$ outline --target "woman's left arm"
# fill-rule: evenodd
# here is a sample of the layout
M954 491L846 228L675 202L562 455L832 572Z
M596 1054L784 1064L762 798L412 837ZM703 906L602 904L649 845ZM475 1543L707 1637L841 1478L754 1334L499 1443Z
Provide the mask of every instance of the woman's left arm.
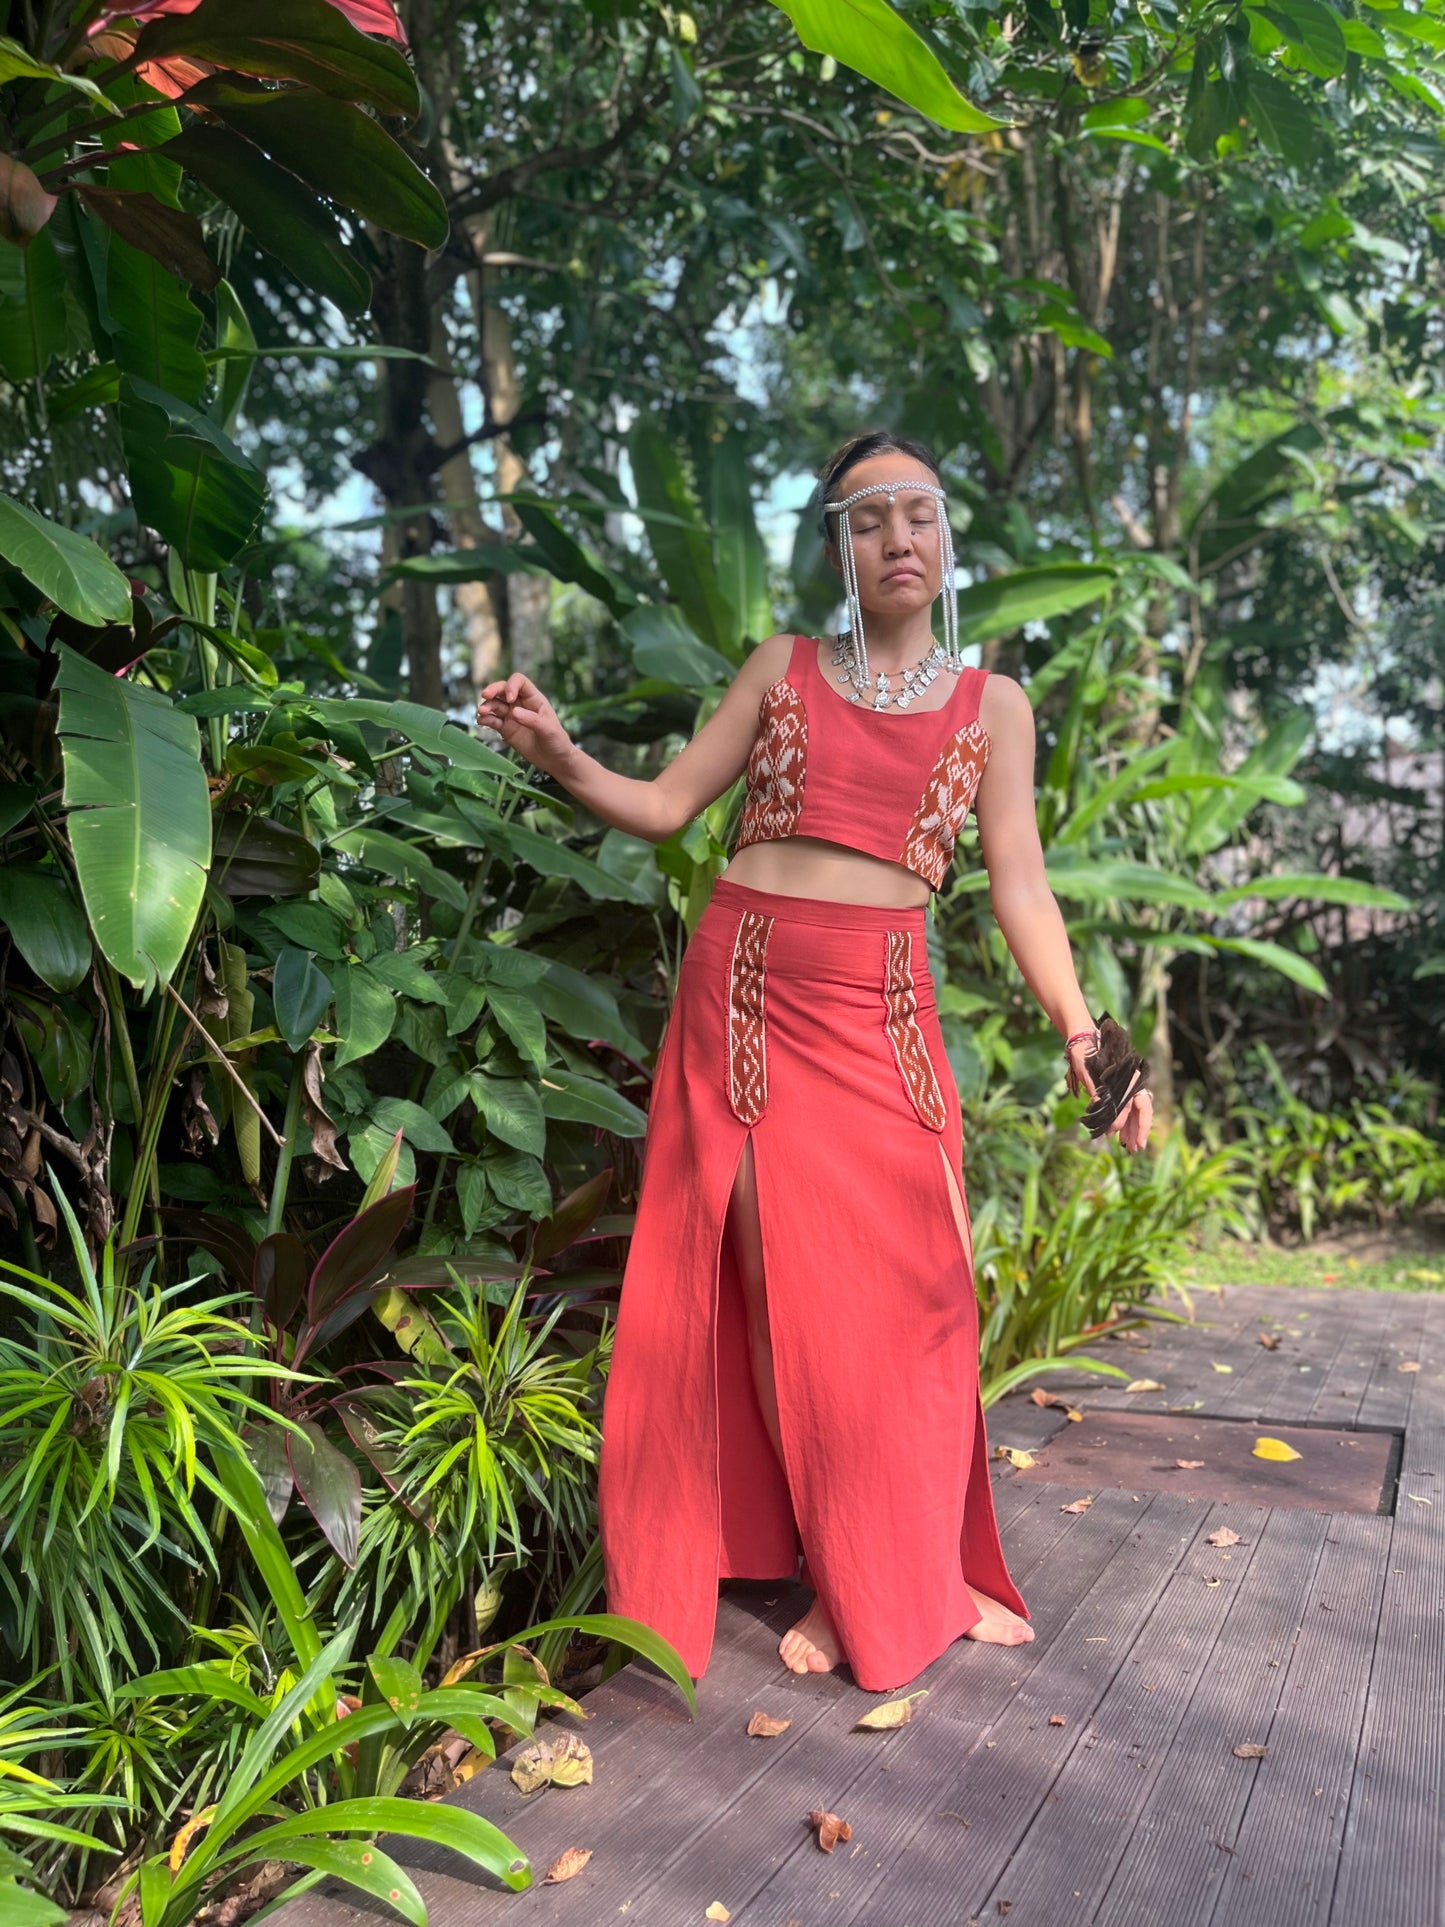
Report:
M979 716L990 738L990 753L973 803L983 858L990 880L990 903L1002 934L1028 986L1062 1037L1093 1028L1094 1022L1078 980L1063 915L1047 880L1037 821L1034 784L1035 730L1033 708L1023 687L1007 676L990 674ZM1126 1104L1111 1128L1129 1150L1141 1149L1147 1140L1153 1101L1141 1090ZM1095 1087L1083 1066L1091 1044L1080 1041L1067 1056L1091 1096Z

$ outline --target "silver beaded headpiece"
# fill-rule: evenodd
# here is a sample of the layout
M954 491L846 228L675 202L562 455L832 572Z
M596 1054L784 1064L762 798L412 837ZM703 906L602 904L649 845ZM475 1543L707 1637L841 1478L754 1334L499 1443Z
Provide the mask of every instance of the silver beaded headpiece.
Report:
M964 667L959 644L955 558L944 490L938 486L915 481L889 483L859 490L823 505L823 514L840 516L839 548L842 561L846 601L839 636L849 638L853 667L853 680L860 693L868 684L869 676L856 562L847 510L858 502L886 494L891 508L899 491L930 494L935 500L941 558L944 632L943 643L943 667L957 675Z

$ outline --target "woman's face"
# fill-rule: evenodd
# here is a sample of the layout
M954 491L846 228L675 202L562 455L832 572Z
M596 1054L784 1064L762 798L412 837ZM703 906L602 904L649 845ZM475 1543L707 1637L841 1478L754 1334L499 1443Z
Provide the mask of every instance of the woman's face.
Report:
M897 615L928 608L942 589L942 567L936 498L922 489L939 485L932 472L911 456L893 452L870 457L846 471L833 491L835 498L898 483L892 502L886 492L855 502L845 512L851 527L860 598L864 610ZM840 575L843 569L836 536L826 547L830 564ZM840 518L836 513L827 517L832 531Z

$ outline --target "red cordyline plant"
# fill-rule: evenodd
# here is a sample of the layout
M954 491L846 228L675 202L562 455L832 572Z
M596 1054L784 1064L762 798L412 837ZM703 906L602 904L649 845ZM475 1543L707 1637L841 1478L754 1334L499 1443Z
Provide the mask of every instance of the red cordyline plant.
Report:
M162 15L190 15L202 4L199 0L141 0L141 4L104 6L89 31L92 37L102 41L102 50L123 60L134 47L138 29L129 22L143 24ZM215 68L209 64L179 56L142 63L136 70L138 77L170 98L179 98ZM357 29L404 44L406 37L391 0L326 0L329 4ZM242 58L228 61L230 69L241 72L265 71L253 68Z

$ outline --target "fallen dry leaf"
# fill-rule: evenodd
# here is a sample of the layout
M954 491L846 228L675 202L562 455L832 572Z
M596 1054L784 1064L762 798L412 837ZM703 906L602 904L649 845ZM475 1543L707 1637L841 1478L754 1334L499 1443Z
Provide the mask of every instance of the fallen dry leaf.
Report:
M548 1869L543 1878L543 1884L555 1884L572 1879L582 1871L590 1860L593 1850L573 1847L566 1850Z
M1132 1381L1124 1387L1125 1393L1137 1393L1161 1391L1165 1388L1163 1384L1152 1379L1145 1378Z
M1209 1577L1204 1582L1207 1588L1216 1588L1222 1584L1221 1578L1216 1577Z
M731 1912L719 1902L714 1902L707 1907L704 1917L709 1921L720 1923L728 1923L731 1919Z
M1066 1397L1037 1387L1030 1395L1032 1402L1042 1407L1055 1407L1064 1409L1068 1420L1078 1421L1083 1418L1082 1412L1071 1406Z
M1267 1744L1251 1743L1244 1743L1236 1746L1232 1749L1235 1757L1246 1759L1262 1759L1268 1756L1268 1748Z
M1055 1726L1062 1726L1066 1724L1066 1717L1061 1715L1056 1714L1049 1716L1048 1724Z
M814 1810L808 1817L809 1824L817 1830L819 1847L830 1854L839 1840L848 1841L852 1838L851 1825L834 1813Z
M1397 1365L1397 1371L1404 1373L1419 1372L1422 1368L1420 1361L1404 1361Z
M1215 1361L1211 1361L1213 1369L1217 1372L1227 1374L1233 1373L1233 1369L1232 1365Z
M761 1737L776 1737L787 1730L792 1724L791 1719L780 1719L769 1716L760 1711L754 1711L746 1729L748 1736Z
M1207 1536L1207 1543L1217 1547L1233 1546L1242 1542L1239 1534L1230 1528L1226 1527L1221 1527Z
M1426 1504L1428 1506L1433 1506L1433 1499L1424 1495L1417 1495L1412 1493L1407 1495L1412 1501Z
M928 1689L921 1690L905 1698L880 1705L872 1709L855 1723L855 1729L887 1730L909 1723L913 1717L913 1701L927 1695Z
M573 1786L591 1782L593 1777L593 1760L587 1744L573 1733L563 1733L555 1739L534 1742L518 1754L511 1771L512 1782L524 1793L531 1793L550 1783L559 1786Z
M1199 1469L1203 1467L1206 1462L1202 1461L1177 1459L1174 1463L1175 1467L1179 1469Z
M1279 1341L1277 1334L1260 1334L1259 1339L1260 1345L1267 1349L1276 1349Z
M1281 1462L1301 1459L1302 1455L1284 1441L1268 1436L1257 1439L1251 1454L1266 1460Z
M1061 1511L1068 1513L1080 1514L1088 1510L1092 1503L1092 1494L1061 1507Z
M994 1448L993 1457L1005 1459L1017 1469L1023 1469L1033 1465L1035 1461L1034 1455L1030 1450L999 1445Z

